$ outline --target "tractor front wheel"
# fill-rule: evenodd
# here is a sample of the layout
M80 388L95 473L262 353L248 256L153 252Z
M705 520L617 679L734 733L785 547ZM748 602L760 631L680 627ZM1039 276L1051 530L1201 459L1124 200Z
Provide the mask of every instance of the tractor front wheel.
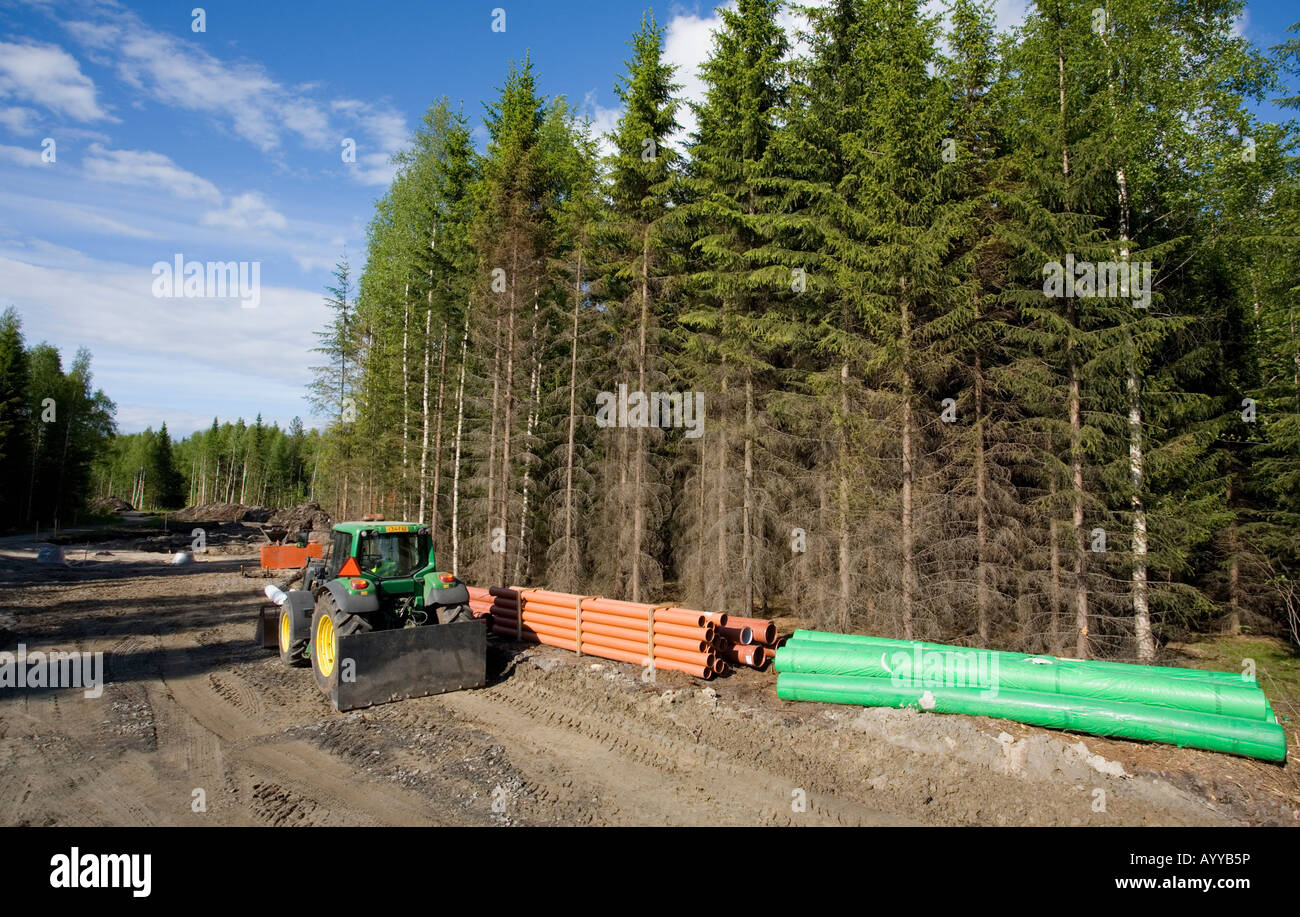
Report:
M464 604L459 605L439 606L435 609L435 617L438 624L447 624L471 620L473 616L470 607Z
M328 697L332 697L334 688L347 661L338 657L339 638L371 630L369 622L357 615L342 612L332 594L326 592L320 596L316 604L311 625L311 663L317 687Z
M305 653L309 641L300 637L295 641L292 636L293 631L292 624L291 611L287 604L281 608L279 623L279 652L281 660L289 666L300 667L308 665Z

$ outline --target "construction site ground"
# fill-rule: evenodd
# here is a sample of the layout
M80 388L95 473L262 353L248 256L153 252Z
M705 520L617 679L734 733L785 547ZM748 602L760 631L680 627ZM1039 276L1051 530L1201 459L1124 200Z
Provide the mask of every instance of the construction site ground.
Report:
M491 642L488 687L339 714L316 689L309 669L292 669L251 641L265 580L242 576L241 566L256 566L256 553L201 555L193 566L170 566L166 554L94 545L69 548L67 565L37 564L34 540L6 539L0 546L0 649L103 651L108 682L97 700L77 690L0 689L0 812L7 824L80 825L1300 825L1300 785L1294 760L1285 767L1205 752L1061 733L990 719L780 701L774 673L744 670L710 683L663 670L649 683L639 668L542 647ZM801 622L782 618L782 631Z

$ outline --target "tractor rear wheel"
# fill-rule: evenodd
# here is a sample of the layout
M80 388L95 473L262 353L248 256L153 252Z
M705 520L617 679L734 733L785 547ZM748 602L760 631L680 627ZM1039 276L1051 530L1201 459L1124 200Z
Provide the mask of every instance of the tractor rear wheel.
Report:
M309 640L304 638L292 639L292 624L291 611L287 604L281 608L279 623L279 652L281 660L286 664L293 667L304 667L309 664L304 652L308 646Z
M340 609L333 595L325 591L319 598L316 604L311 625L311 665L317 686L327 697L331 696L339 678L339 672L345 661L338 656L339 638L372 630L370 623L360 616L344 612Z

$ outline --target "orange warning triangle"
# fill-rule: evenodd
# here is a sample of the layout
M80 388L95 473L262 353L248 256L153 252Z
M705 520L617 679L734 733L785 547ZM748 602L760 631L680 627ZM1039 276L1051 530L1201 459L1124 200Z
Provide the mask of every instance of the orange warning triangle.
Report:
M339 571L339 576L361 576L361 570L357 562L355 557L349 557L342 566Z

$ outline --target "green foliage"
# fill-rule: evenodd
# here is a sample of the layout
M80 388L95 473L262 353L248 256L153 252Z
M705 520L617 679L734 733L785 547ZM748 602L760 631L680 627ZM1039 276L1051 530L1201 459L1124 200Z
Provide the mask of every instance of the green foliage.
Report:
M1300 403L1294 269L1300 225L1294 125L1261 123L1249 106L1300 70L1295 38L1267 57L1233 32L1238 0L1186 5L1170 0L1040 0L1017 31L999 35L987 0L950 0L942 21L913 0L839 0L804 10L806 53L792 59L777 0L743 0L720 11L693 135L678 147L679 90L654 16L643 15L615 90L623 107L605 161L565 99L544 97L530 59L513 66L485 115L486 151L474 154L466 121L443 101L431 108L374 215L348 344L334 323L324 338L332 356L350 347L351 379L331 356L328 391L356 390L359 418L326 431L324 478L374 511L421 506L479 582L529 582L645 599L670 591L709 607L747 615L782 601L822 625L1054 650L1144 655L1180 632L1268 622L1296 631L1294 587L1300 567ZM696 441L658 427L596 427L595 397L625 384L633 391L701 391L707 405L705 435ZM1044 269L1064 260L1152 265L1152 295L1045 296Z

